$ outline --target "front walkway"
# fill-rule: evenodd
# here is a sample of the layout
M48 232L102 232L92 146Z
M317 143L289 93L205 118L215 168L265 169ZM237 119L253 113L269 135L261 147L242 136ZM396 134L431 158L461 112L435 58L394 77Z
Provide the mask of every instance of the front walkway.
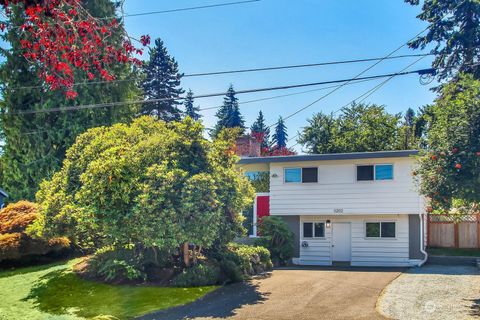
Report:
M141 319L175 320L186 319L253 319L265 320L290 319L298 320L339 319L385 319L375 311L377 299L385 286L402 273L403 269L381 268L297 268L276 270L269 276L246 283L240 283L224 287L191 304L145 316Z
M443 319L447 320L480 319L480 271L474 266L446 266L426 265L421 268L413 268L399 277L386 288L379 301L378 308L385 315L392 318L402 320L430 320Z

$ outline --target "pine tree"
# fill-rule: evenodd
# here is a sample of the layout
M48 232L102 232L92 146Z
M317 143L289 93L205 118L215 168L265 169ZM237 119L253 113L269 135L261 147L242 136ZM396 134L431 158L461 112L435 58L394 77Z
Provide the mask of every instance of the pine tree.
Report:
M63 107L67 108L76 105L94 104L139 99L139 91L134 81L92 84L75 87L78 95L75 101L67 100L63 92L49 90L43 87L36 69L22 55L23 50L20 43L21 35L14 29L2 34L2 40L9 43L10 48L1 52L4 58L0 68L0 81L3 85L1 89L0 114L0 123L3 136L2 157L2 177L1 185L9 194L9 201L24 199L33 200L39 184L44 179L48 179L60 166L65 156L65 152L74 142L77 136L88 128L128 121L138 112L138 106L131 105L71 111L28 114L9 114L29 110L36 110ZM115 5L109 0L82 1L84 7L94 16L101 17L115 15ZM112 72L117 79L136 79L137 75L128 66L120 65ZM12 23L19 26L25 17L21 11L15 9L12 13ZM121 41L123 35L119 33L111 36L110 41ZM77 75L78 82L89 81L81 79Z
M245 130L244 120L240 112L238 101L235 95L235 90L231 84L224 99L223 105L220 108L216 114L218 120L212 132L212 136L216 136L222 129L227 128L235 128L237 127L241 129L241 134L243 134Z
M180 80L183 75L178 72L178 64L174 58L170 56L161 39L156 39L154 47L149 50L150 57L144 66L145 79L142 84L145 99L162 99L162 101L152 102L143 104L141 111L142 114L155 116L156 118L168 121L180 120L181 116L181 112L178 107L181 103L179 100L180 95L185 92L180 86Z
M262 111L259 111L259 112L258 116L256 120L252 125L250 129L252 134L260 134L262 139L261 147L264 148L268 148L270 144L269 145L270 135L270 131L269 127L265 124L265 120Z
M275 131L272 138L272 144L273 142L275 148L277 149L286 148L288 135L287 132L286 126L285 126L283 118L280 116L277 122L275 129Z
M194 120L196 121L200 119L202 117L199 113L200 109L199 106L194 106L194 101L192 89L187 92L186 98L184 103L185 111L185 116L189 116L190 117Z

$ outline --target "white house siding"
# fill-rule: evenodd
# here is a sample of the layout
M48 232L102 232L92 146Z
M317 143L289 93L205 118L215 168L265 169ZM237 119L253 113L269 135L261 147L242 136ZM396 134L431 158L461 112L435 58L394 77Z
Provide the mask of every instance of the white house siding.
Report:
M270 215L319 215L332 214L340 211L347 215L378 214L418 214L423 208L422 199L416 191L415 183L411 174L414 160L409 158L384 158L380 159L290 162L282 163L270 163ZM360 164L394 164L394 180L356 182L356 167ZM318 183L284 183L284 168L294 168L296 167L318 167Z
M332 224L336 222L349 222L351 225L351 266L410 266L409 251L409 238L408 215L365 215L363 216L353 215L351 216L304 216L300 217L300 228L302 228L302 222L306 221L319 222L330 220ZM325 239L304 239L300 229L300 257L294 260L295 263L303 265L332 265L332 244L331 239L333 226L325 229ZM396 237L391 239L367 239L365 236L365 221L392 221L396 222ZM301 244L304 240L308 242L308 247L302 247Z

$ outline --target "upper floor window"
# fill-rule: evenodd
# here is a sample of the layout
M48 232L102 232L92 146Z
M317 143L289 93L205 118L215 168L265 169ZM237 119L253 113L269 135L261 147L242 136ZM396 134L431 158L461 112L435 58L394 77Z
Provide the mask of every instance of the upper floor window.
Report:
M357 181L363 181L384 180L393 180L393 164L378 164L376 165L357 165Z
M285 168L284 171L284 179L285 183L313 183L318 182L318 168L316 167L312 167L310 168Z

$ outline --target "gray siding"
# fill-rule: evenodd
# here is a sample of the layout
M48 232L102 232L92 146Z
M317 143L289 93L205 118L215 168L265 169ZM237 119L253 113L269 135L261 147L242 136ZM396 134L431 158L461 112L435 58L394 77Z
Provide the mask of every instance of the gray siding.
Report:
M298 216L280 216L288 225L290 230L294 233L294 252L293 257L296 258L300 257L300 233L299 235L300 229L300 217Z
M409 215L409 258L412 259L423 259L424 257L420 250L420 219L418 215Z

